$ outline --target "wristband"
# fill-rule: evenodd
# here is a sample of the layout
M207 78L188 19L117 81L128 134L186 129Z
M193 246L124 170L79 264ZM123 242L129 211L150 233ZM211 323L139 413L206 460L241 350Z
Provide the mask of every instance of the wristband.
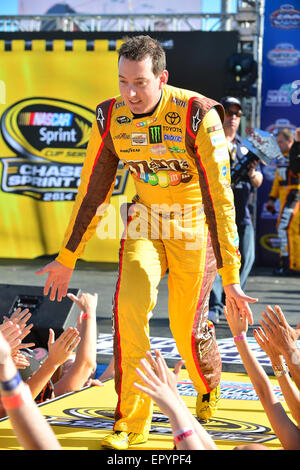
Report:
M237 336L234 336L234 342L239 341L237 340L242 340L246 339L246 336L243 334L241 334Z
M24 385L19 393L14 395L2 395L1 398L2 404L6 410L10 410L18 408L33 401L31 392L29 387L26 383Z
M175 433L174 438L174 443L175 445L179 442L195 433L194 429L183 429L185 430L181 430Z
M11 379L7 381L1 381L0 384L0 390L6 391L10 391L14 389L18 386L21 381L21 377L18 371L17 374Z
M83 320L91 318L91 317L86 311L84 314L83 312L81 319Z

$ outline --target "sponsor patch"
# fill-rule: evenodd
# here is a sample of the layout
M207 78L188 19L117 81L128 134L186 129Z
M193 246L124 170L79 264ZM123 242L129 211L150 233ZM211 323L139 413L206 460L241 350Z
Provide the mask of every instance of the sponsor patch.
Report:
M210 133L219 131L223 129L222 125L221 124L217 124L219 125L208 127L207 129L207 133Z
M148 140L147 135L146 133L132 133L131 136L131 144L134 145L146 145L148 144Z
M119 116L116 118L116 122L121 125L123 124L127 124L131 123L131 119L127 116L123 115L124 116Z
M141 150L137 148L130 148L126 149L121 149L118 151L125 153L129 153L140 152Z
M222 134L211 136L210 139L213 146L222 145L220 144L225 144L226 142L224 134L222 132Z
M158 119L155 117L147 120L140 121L136 123L136 127L143 127L148 125L156 121Z
M199 117L200 110L198 109L196 114L192 117L193 122L192 123L192 128L194 132L197 132L199 125L201 121L201 119Z
M150 126L149 129L149 143L152 144L162 143L162 132L161 125L158 125L154 126Z
M184 153L187 151L184 149L182 149L177 146L171 146L173 147L168 147L168 150L172 153Z
M102 108L99 107L97 111L97 121L99 121L102 128L103 130L104 125L104 121L105 119L103 113Z
M151 147L150 150L153 155L162 155L166 154L167 150L167 147L163 144L156 144Z
M226 176L229 170L229 168L225 165L223 165L221 169L221 174L224 178Z
M165 115L165 119L168 124L174 126L178 125L181 121L181 119L180 115L176 112L169 112Z
M182 129L181 127L173 126L165 126L164 124L163 129L164 131L169 133L170 132L175 132L182 133Z
M227 146L223 146L214 150L214 153L215 161L219 163L229 161L229 154Z
M164 140L176 142L182 142L182 137L180 136L169 134L164 134Z
M115 108L117 109L123 106L125 106L125 102L124 101L120 101L122 102L116 103Z
M173 97L172 99L172 103L173 102L178 106L185 108L187 106L187 102L180 99L176 97Z
M113 138L116 139L130 139L130 135L125 133L121 133L119 134L114 136Z

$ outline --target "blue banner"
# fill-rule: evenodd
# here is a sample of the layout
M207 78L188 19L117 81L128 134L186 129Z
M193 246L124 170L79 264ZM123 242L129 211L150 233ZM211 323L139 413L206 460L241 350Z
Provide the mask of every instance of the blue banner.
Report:
M281 0L266 0L265 8L263 48L261 111L261 129L268 131L276 136L279 129L288 128L293 131L300 126L300 0L292 0L291 4L285 3ZM275 165L263 166L264 181L258 192L256 235L257 235L257 248L256 265L272 266L277 264L279 259L279 243L276 231L276 222L279 211L279 201L277 201L276 211L273 215L266 211L265 204L272 186L275 170Z

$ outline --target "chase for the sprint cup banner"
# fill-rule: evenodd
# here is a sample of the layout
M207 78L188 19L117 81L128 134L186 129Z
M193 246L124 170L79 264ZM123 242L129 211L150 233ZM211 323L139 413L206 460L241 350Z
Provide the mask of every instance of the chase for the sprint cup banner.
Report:
M0 258L33 258L44 255L55 255L59 250L71 212L80 181L80 176L97 104L106 99L119 93L117 70L117 49L120 43L116 40L116 48L110 48L108 40L94 40L94 49L87 52L87 40L74 40L72 50L67 50L64 40L52 39L52 49L48 50L46 40L31 39L31 50L26 50L25 40L10 40L9 49L6 40L0 40L0 55L2 64L1 79L5 86L5 99L0 106L1 115L0 168L1 187L0 196L0 204L2 217L2 229L0 233ZM99 240L96 234L86 248L83 259L88 261L118 262L119 239ZM133 184L126 170L120 165L117 172L117 176L111 203L118 214L121 196L131 200L134 194Z
M93 120L95 115L91 110L67 101L43 98L29 98L14 104L3 113L1 121L1 127L2 135L6 143L16 154L17 158L3 158L2 191L18 194L30 195L41 201L62 200L71 200L75 198L80 180L80 175Z

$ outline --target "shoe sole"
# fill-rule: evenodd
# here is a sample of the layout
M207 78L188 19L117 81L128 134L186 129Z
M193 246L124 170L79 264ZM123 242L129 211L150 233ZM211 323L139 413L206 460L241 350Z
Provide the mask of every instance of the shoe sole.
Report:
M124 441L124 446L122 447L118 447L112 446L114 445L110 443L105 441L100 441L100 446L104 449L122 450L126 450L131 446L141 444L147 442L147 439L145 439L138 442L136 442Z
M127 450L129 446L128 442L126 441L124 441L124 446L120 445L121 446L115 446L112 444L108 442L104 441L100 441L100 445L102 449L119 450Z

